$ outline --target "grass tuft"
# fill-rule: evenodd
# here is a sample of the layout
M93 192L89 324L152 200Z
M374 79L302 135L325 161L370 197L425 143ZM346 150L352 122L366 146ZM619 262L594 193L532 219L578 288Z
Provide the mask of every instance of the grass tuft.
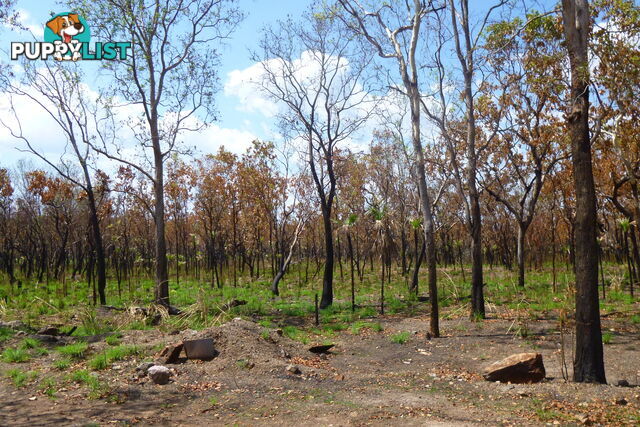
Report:
M61 354L70 357L78 359L84 358L85 354L88 349L88 344L82 341L76 343L63 346L57 348L56 350Z
M26 349L20 348L6 348L2 353L1 357L4 362L9 363L22 363L27 362L32 358Z
M393 343L401 344L405 344L408 340L410 336L410 332L405 331L392 335L390 338Z

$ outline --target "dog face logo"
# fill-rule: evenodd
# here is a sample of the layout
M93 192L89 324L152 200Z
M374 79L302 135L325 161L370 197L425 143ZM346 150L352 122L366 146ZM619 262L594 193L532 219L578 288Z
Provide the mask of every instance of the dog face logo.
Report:
M76 61L83 57L79 51L80 43L89 42L89 31L85 21L76 13L62 13L53 17L46 23L45 34L45 41L57 44L63 43L67 45L69 54L62 54L58 51L53 57L58 60L69 59Z
M80 33L84 32L84 25L80 22L78 14L72 14L72 13L65 16L61 15L54 17L45 25L53 31L53 33L61 37L62 41L66 43L70 43L74 37Z

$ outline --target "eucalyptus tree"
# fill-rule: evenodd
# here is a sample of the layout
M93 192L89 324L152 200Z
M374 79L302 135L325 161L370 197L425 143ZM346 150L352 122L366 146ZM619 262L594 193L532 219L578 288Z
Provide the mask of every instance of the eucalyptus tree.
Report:
M335 166L336 149L352 137L367 122L376 99L370 95L370 83L366 73L372 56L362 54L362 47L350 35L349 31L339 24L335 16L309 11L295 21L290 18L264 30L260 44L261 52L253 54L253 59L261 63L262 69L259 86L279 107L277 115L282 132L291 140L299 141L311 174L322 216L325 256L322 293L320 308L326 308L333 303L333 285L334 251L332 217L337 185Z
M153 188L154 199L151 213L155 223L155 302L171 309L169 298L169 283L165 229L164 182L164 164L173 152L184 152L181 137L185 132L201 130L215 116L214 96L218 88L219 45L230 35L242 17L233 0L81 0L79 10L91 25L92 35L100 41L131 41L132 47L125 60L103 62L104 70L111 79L104 91L105 106L109 111L108 120L100 120L100 140L92 145L96 151L133 169L150 182ZM124 135L130 135L135 142L134 146L126 145ZM121 120L115 115L122 111L129 115Z
M560 46L561 29L554 17L530 14L528 24L523 28L523 20L519 18L494 24L489 27L485 46L491 54L487 62L487 68L494 80L485 83L480 99L479 114L485 122L494 123L498 130L498 135L492 142L487 160L481 167L483 178L481 182L483 188L496 200L504 206L517 222L517 237L518 286L525 286L525 237L534 217L542 187L558 162L568 157L562 141L561 120L558 113L562 100L563 53Z
M481 195L478 178L481 156L497 133L496 127L486 126L479 122L477 107L478 88L484 84L487 78L482 69L487 55L482 51L481 38L494 12L499 10L508 2L500 0L483 7L481 17L476 22L472 21L474 15L467 0L446 0L446 8L436 12L434 38L428 50L434 72L433 93L426 93L421 100L422 109L431 122L438 128L448 152L453 181L461 199L464 225L471 238L472 275L471 280L471 317L485 318L483 267ZM460 99L464 105L458 105Z
M411 135L417 184L422 214L426 248L427 265L429 276L429 292L431 303L431 335L439 337L439 323L437 293L434 224L430 191L427 185L425 167L425 157L422 144L420 108L421 99L420 78L420 69L422 65L416 55L418 45L424 36L422 30L424 22L430 14L445 6L439 2L431 0L426 2L419 0L403 2L398 1L381 3L372 1L362 2L355 0L338 0L341 11L337 14L351 31L370 44L381 59L393 61L402 84L391 85L405 95L410 108Z
M576 202L575 221L576 328L576 337L574 363L574 381L580 382L606 383L599 305L598 282L598 257L596 199L592 165L591 140L589 124L589 89L590 85L588 47L591 23L588 0L562 0L562 16L565 44L568 54L570 69L570 90L567 108L566 123L571 144L573 175Z
M99 210L105 191L105 182L94 183L94 176L99 176L95 166L95 157L90 143L96 136L93 124L93 118L96 113L95 99L87 87L82 82L83 75L78 64L53 63L46 61L37 64L24 60L19 77L2 76L2 87L8 95L13 118L0 119L0 123L7 127L13 136L24 143L24 150L33 154L55 171L68 182L82 189L86 196L96 262L97 287L100 304L106 304L106 264ZM65 142L65 149L59 158L54 159L47 153L48 147L43 146L23 130L28 125L15 108L15 103L19 100L26 100L30 106L42 111L55 122L60 136Z

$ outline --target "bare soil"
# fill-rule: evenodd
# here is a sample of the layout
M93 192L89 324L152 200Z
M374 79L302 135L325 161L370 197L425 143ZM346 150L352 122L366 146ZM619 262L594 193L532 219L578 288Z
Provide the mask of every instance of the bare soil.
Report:
M51 367L57 352L25 364L0 364L0 371L18 367L23 370L38 369L41 379L50 376L59 378L60 387L54 399L46 397L36 382L17 389L7 377L0 380L0 425L85 425L89 424L196 425L516 425L574 424L637 425L640 421L640 365L639 360L640 328L624 319L604 318L604 329L614 334L611 343L604 346L609 385L577 384L564 381L561 369L562 342L556 319L543 319L518 322L498 316L477 323L464 318L444 319L441 324L443 337L428 339L428 316L412 318L377 317L384 329L380 333L365 327L357 335L346 329L329 340L336 345L327 356L311 354L307 345L288 339L276 329L268 329L250 321L237 319L220 327L170 334L155 330L124 332L122 344L135 344L152 354L164 345L187 339L206 337L214 338L219 356L207 362L187 360L169 366L175 372L172 381L164 386L154 384L148 377L138 378L135 371L142 358L118 362L98 374L108 385L108 392L100 399L89 399L86 387L62 379L64 374ZM483 369L492 362L519 352L541 352L548 376L542 383L528 385L488 383L481 376ZM570 374L572 336L565 335L565 354ZM406 331L410 333L407 343L393 343L390 336ZM102 341L91 345L92 354L102 351L107 345ZM289 363L300 367L301 375L285 371ZM16 345L21 338L16 336L4 346ZM630 387L616 386L619 380L629 381ZM84 367L84 362L79 362L68 371Z

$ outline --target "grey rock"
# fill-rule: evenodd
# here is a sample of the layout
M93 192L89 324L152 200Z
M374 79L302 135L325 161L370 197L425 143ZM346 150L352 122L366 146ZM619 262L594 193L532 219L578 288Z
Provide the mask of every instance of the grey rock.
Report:
M144 362L137 366L135 370L139 375L142 374L142 376L146 376L148 372L148 371L151 367L155 366L155 362Z
M148 374L154 383L160 385L164 385L168 383L171 376L171 371L167 367L159 365L154 365L148 369Z

